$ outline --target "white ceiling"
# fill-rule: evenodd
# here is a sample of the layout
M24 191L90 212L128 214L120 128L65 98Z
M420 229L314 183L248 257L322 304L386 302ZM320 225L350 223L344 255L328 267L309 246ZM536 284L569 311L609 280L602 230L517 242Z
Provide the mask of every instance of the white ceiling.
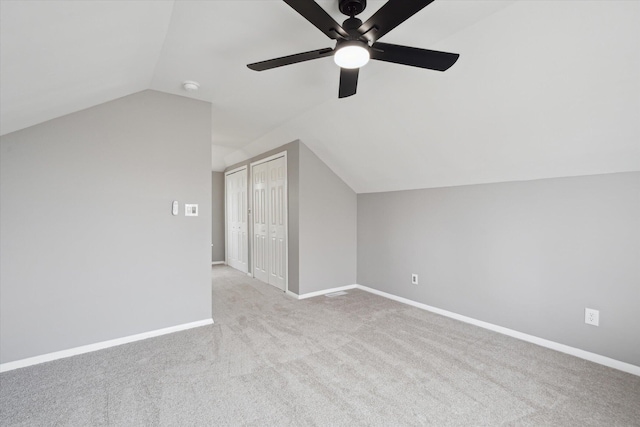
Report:
M4 134L145 89L153 89L212 102L212 166L215 171L298 138L306 144L358 193L640 170L640 25L640 1L466 1L438 0L385 36L381 41L460 53L460 61L444 73L373 61L361 70L357 96L338 100L338 68L327 58L262 72L248 70L247 63L334 45L330 40L280 0L227 1L0 1L0 132ZM202 89L191 95L180 88L183 80L197 80ZM319 2L339 23L343 20L334 1ZM385 2L369 0L363 21Z

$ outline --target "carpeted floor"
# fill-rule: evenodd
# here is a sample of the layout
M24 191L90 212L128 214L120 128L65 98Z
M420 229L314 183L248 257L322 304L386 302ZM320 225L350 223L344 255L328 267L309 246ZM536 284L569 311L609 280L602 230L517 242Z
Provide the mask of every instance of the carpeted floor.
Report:
M0 426L24 425L203 426L245 425L264 426L340 425L529 426L640 426L640 378L357 290L340 297L318 297L298 302L272 287L256 281L227 267L213 267L213 289L214 325L199 328L0 374Z

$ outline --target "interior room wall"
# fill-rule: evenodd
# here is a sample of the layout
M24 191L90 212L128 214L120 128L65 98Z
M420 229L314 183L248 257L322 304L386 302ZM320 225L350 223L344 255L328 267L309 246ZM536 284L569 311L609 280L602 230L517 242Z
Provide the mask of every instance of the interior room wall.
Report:
M435 307L640 366L640 310L640 172L381 193L358 194L358 283ZM585 307L600 310L600 327L585 325ZM419 285L411 284L411 273L419 274Z
M226 168L226 172L287 150L288 185L288 234L289 254L288 271L289 277L288 288L291 293L302 294L355 283L356 275L356 224L357 200L356 193L348 186L303 143L299 141L295 141ZM251 196L248 205L251 209ZM250 238L249 251L252 250Z
M299 199L300 221L299 239L300 251L300 286L299 293L303 294L356 283L357 241L356 235L357 207L357 194L304 144L300 142L300 194Z
M209 103L153 91L144 91L0 137L0 249L0 362L7 362L211 318L210 258L211 212L211 107ZM198 203L199 217L184 217L184 203ZM171 209L173 199L180 202L180 215L172 216Z
M224 210L225 206L224 191L224 172L213 172L212 173L212 204L211 211L212 223L211 252L212 262L225 262L225 232L224 228L225 222L225 214Z

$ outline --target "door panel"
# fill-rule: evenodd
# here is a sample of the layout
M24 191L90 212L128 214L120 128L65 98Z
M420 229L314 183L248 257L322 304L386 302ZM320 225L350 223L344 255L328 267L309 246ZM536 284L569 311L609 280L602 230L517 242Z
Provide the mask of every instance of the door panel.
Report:
M270 207L271 217L269 220L269 235L272 243L270 256L271 258L271 267L269 277L269 283L285 291L286 281L286 275L284 266L286 265L286 201L285 196L286 174L286 161L284 157L280 157L267 163L269 171L269 177Z
M267 243L268 231L268 225L267 221L268 211L266 196L267 186L267 180L266 178L267 168L266 164L254 165L252 170L253 182L253 213L254 255L253 259L254 263L254 277L263 281L268 282L268 247Z
M287 255L286 244L287 207L286 202L286 160L284 156L270 161L252 166L253 188L253 207L254 277L284 290L286 289L286 259Z
M243 272L248 272L248 249L246 187L247 189L247 169L246 169L226 175L226 203L227 225L227 261L228 265Z

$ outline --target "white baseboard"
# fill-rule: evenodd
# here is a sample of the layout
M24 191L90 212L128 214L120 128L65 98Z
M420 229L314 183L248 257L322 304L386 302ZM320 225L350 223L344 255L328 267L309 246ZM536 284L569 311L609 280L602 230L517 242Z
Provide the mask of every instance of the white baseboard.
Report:
M486 322L441 309L361 285L355 285L350 288L355 288L422 309L496 332L564 353L586 360L622 371L635 375L640 376L640 366L634 365L597 354L534 336L514 330ZM333 290L327 290L325 294Z
M0 364L0 373L33 365L69 357L99 350L124 344L185 330L208 325L213 324L213 319L205 319L198 321L192 322L179 325L128 336L111 340L96 343L73 348L28 358L6 363Z
M287 290L287 294L297 299L301 300L318 296L324 295L329 293L348 290L357 288L360 286L356 284L353 285L349 285L313 292L300 295L294 293Z
M222 265L226 264L225 261L214 261L213 260L212 265Z
M634 365L597 354L524 333L462 315L408 299L361 285L355 284L299 295L287 291L287 294L299 300L323 295L334 292L354 289L358 289L409 305L457 320L477 326L518 339L548 348L580 358L625 372L635 375L640 376L640 366Z
M296 299L299 299L299 295L292 292L292 291L287 290L286 289L285 294L292 297Z
M597 354L496 325L435 307L361 285L355 284L299 295L287 290L286 294L300 300L323 295L329 293L354 289L358 289L444 316L480 327L554 350L638 376L640 376L640 366L634 365ZM212 319L203 320L106 341L11 362L0 364L0 373L37 364L103 349L197 327L209 325L214 323Z

